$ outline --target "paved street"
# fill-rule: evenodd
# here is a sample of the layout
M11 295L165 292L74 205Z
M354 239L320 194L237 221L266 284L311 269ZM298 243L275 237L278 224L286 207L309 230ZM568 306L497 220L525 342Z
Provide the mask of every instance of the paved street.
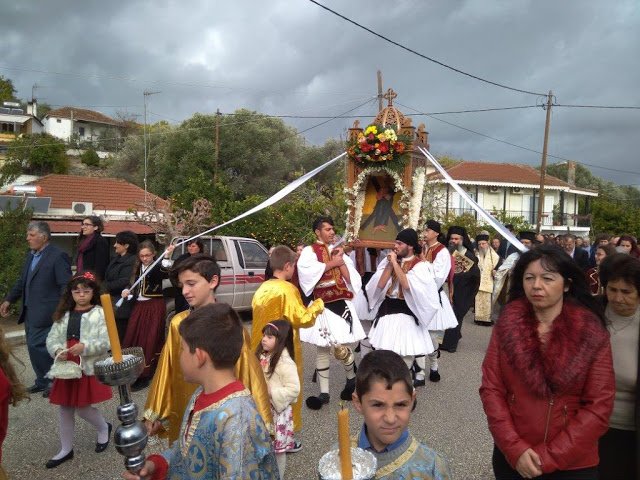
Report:
M438 384L427 382L426 387L418 388L418 404L412 418L411 429L414 435L447 458L454 479L492 479L491 460L492 443L478 394L481 376L480 367L492 328L476 326L468 315L463 328L463 338L455 355L443 351L440 368L442 379ZM9 409L10 414L9 429L3 448L3 463L11 479L68 479L97 480L122 478L122 460L111 444L104 453L98 454L94 452L96 438L93 429L81 419L76 418L75 458L54 470L45 470L44 463L59 450L57 419L58 410L39 395L35 395L31 401ZM301 452L288 455L286 479L317 479L315 471L319 459L337 440L337 414L339 393L343 386L344 374L340 366L335 362L331 369L331 404L316 412L303 408L304 426L299 437L304 446ZM305 382L303 396L317 393L317 386L310 381L315 361L315 350L305 343L304 348ZM31 386L34 376L28 361L26 345L15 348L17 354L25 363L25 368L21 370L24 383ZM115 398L98 406L109 422L117 424L116 410L117 402ZM361 420L354 409L350 407L350 422L352 435L359 430ZM140 410L145 402L147 390L133 394Z

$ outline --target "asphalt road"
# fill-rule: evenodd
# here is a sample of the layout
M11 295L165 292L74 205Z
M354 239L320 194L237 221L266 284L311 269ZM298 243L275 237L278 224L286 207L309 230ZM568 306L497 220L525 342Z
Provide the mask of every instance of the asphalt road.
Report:
M471 313L464 322L462 339L455 354L443 352L440 361L441 381L418 388L418 405L412 417L410 428L414 436L433 448L448 460L454 479L492 479L491 461L492 443L478 393L481 377L480 367L492 328L474 325ZM44 463L59 450L58 427L58 409L37 393L31 401L9 408L10 419L8 433L3 446L3 465L12 480L31 479L68 479L97 480L122 478L123 467L122 460L111 444L105 452L98 454L94 452L96 436L91 426L79 418L76 419L75 458L52 470L45 470ZM288 455L286 479L317 479L316 469L319 459L337 440L337 419L339 393L344 385L344 372L338 363L334 362L331 368L331 403L318 412L303 408L303 427L298 437L304 443L301 452ZM318 387L310 381L315 362L315 349L304 343L304 360L305 382L303 388L303 397L318 393ZM28 361L26 346L15 347L15 352L25 364L25 368L20 368L22 379L27 386L33 384L34 376ZM98 406L110 423L117 424L116 408L119 401L115 398ZM350 406L350 426L353 436L359 431L361 420L356 411ZM147 389L133 394L137 405L142 410L147 394ZM147 452L161 450L161 445L148 446Z

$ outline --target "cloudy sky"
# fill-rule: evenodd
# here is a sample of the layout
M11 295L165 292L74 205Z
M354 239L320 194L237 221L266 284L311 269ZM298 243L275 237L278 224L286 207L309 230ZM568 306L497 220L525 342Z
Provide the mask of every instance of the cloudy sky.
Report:
M366 124L378 112L376 70L382 69L384 89L391 87L399 94L395 103L415 124L426 123L432 151L468 160L539 164L542 155L486 138L490 137L541 152L546 112L541 108L427 116L417 114L504 107L535 106L545 101L545 97L508 90L461 75L382 40L306 0L239 0L234 2L205 0L137 0L105 2L47 1L5 2L0 19L0 74L13 80L20 98L30 98L33 84L39 85L35 96L53 105L90 108L113 116L117 109L142 116L143 91L162 91L148 99L149 120L178 123L196 113L231 112L242 107L268 114L325 117L356 115ZM395 2L319 0L323 5L415 51L466 72L516 89L545 94L552 89L557 104L578 105L640 106L640 3L636 0L602 1L598 0L402 1ZM548 153L590 165L593 173L621 184L640 184L640 110L570 108L553 107ZM354 118L339 118L303 133L309 143L322 143L328 138L344 136ZM321 118L284 119L301 131L325 121Z

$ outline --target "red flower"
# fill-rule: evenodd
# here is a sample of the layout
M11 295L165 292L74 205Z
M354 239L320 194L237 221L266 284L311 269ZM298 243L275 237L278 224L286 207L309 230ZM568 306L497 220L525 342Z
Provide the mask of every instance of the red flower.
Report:
M376 138L375 137L372 133L370 133L367 138L372 141Z
M382 143L381 143L378 148L382 154L387 153L389 150L389 144L386 142Z
M405 146L403 142L399 141L395 143L395 150L398 154L402 154L405 150Z

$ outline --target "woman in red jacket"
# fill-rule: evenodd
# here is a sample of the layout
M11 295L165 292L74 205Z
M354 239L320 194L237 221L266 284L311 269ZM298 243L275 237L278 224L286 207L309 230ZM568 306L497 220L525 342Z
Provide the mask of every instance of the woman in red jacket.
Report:
M483 375L480 394L494 441L493 466L496 479L598 479L598 439L607 431L615 393L611 348L601 305L590 294L584 274L573 260L556 247L543 245L523 254L514 270L509 302L504 309L493 332L482 367Z

